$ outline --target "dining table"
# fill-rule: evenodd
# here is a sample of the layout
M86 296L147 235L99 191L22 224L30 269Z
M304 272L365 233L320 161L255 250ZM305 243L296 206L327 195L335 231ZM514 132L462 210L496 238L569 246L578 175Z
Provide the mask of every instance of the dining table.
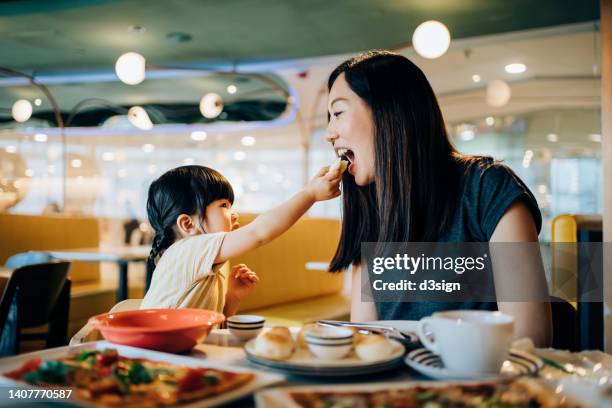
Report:
M56 258L71 261L94 262L106 262L117 263L119 270L119 276L116 297L117 302L124 300L128 298L128 280L129 264L135 262L139 262L143 263L147 261L151 247L146 245L138 246L107 246L50 250L47 252ZM145 294L148 289L150 284L151 276L147 272L144 284Z
M601 389L603 387L612 387L612 356L599 351L588 351L580 353L571 353L566 351L550 349L536 349L531 351L543 360L544 364L537 374L539 378L551 381L567 380L573 377L584 378L590 373L593 377L591 382ZM204 359L211 363L227 365L229 368L234 367L268 370L249 361L244 348L245 341L231 335L228 329L217 329L212 331L204 343L198 345L190 352L189 356L200 359ZM380 373L350 377L312 377L289 374L285 372L286 381L276 386L330 385L352 384L389 383L403 383L411 381L435 381L411 369L405 364L394 369ZM252 395L222 406L227 408L250 407L257 406L253 395ZM580 362L590 366L594 371L590 369L586 370L580 367ZM298 327L291 330L297 331Z

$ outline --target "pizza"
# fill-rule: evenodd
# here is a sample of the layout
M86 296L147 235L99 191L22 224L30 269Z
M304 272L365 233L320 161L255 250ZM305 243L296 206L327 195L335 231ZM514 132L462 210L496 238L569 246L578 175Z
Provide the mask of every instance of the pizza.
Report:
M77 397L102 405L128 407L143 407L170 406L202 399L218 395L246 384L254 378L253 373L240 373L208 368L181 366L139 358L129 358L122 356L113 348L103 350L88 350L62 358L52 360L30 359L19 368L3 375L9 378L42 387L65 387L72 388Z
M538 381L526 379L516 379L496 382L461 384L437 385L433 382L431 386L420 386L370 391L342 392L326 391L290 392L289 396L296 405L306 408L445 408L477 408L573 408L577 406L558 393Z

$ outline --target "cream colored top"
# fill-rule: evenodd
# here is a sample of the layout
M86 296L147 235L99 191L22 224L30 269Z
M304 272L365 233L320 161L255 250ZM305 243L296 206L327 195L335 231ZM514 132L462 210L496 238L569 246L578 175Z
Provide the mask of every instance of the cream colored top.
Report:
M154 271L150 287L143 300L140 309L153 308L197 308L213 310L222 313L224 307L227 290L227 278L221 270L222 263L213 265L226 233L203 234L178 240L165 251L159 260Z

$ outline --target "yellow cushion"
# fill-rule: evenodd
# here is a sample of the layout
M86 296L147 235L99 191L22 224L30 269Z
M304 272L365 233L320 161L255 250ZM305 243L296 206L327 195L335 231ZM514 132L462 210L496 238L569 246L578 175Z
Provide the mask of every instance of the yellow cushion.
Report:
M251 310L317 296L336 294L342 290L344 279L342 272L334 274L323 271L306 269L306 264L310 262L319 263L327 263L332 258L338 242L340 229L339 221L334 219L308 218L302 218L291 228L278 238L264 246L239 257L231 260L232 265L244 263L259 275L260 281L251 294L243 300L240 310ZM243 225L253 220L256 216L240 214L240 221Z
M254 314L266 317L266 326L301 326L306 323L324 319L344 320L348 320L350 312L350 299L340 294L316 297L269 307L245 311L240 313Z
M0 248L0 264L4 264L11 255L32 250L46 250L91 247L97 247L100 243L100 220L92 217L64 216L60 215L54 216L38 216L11 214L0 214L0 236L12 238L4 240ZM73 283L99 280L99 263L72 262L69 274Z

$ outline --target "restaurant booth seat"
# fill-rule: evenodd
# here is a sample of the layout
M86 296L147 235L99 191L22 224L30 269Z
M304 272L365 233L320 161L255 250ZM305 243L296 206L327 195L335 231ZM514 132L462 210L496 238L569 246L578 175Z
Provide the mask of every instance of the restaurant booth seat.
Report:
M343 293L345 278L344 273L331 273L326 271L327 264L333 257L340 236L340 224L338 220L304 217L277 239L253 251L231 260L232 265L245 264L259 275L260 281L248 297L241 303L238 313L260 315L265 317L267 325L301 326L305 323L323 319L348 319L350 311L350 301ZM244 226L255 218L255 214L240 214L240 223Z
M28 215L0 213L0 236L11 238L3 240L0 246L0 265L5 264L11 256L30 251L38 251L43 252L53 250L99 246L102 241L106 220L91 217L71 215ZM71 262L69 273L71 284L70 292L71 296L68 331L70 336L83 326L91 315L107 311L115 302L116 287L100 280L100 265L96 263L75 262Z
M560 323L564 330L575 333L576 350L598 349L603 351L604 333L603 280L602 216L598 215L564 214L555 217L551 222L552 295L565 299L571 299L573 306L576 310L576 319Z

